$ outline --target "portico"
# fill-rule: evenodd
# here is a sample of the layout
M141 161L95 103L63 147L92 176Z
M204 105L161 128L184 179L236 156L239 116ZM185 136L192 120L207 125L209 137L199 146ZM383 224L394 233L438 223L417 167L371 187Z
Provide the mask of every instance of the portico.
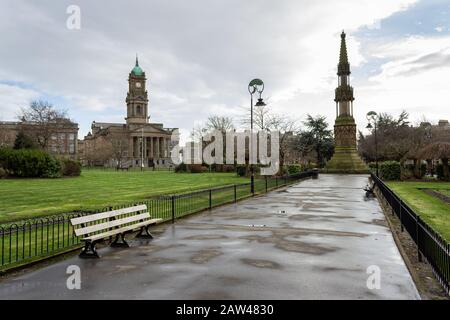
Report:
M170 160L170 138L166 135L143 131L144 133L135 132L131 135L129 144L130 148L129 153L132 157L133 166L140 166L149 167L168 164Z

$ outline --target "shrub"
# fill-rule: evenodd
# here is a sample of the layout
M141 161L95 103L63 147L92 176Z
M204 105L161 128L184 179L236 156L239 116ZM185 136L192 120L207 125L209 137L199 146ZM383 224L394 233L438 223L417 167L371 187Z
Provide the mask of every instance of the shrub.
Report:
M318 168L317 163L313 162L309 162L305 167L305 169L311 169Z
M420 178L422 178L426 175L427 171L427 164L425 163L421 163L420 168Z
M8 163L10 158L13 151L12 149L8 148L0 148L0 167L3 167L5 170L8 166Z
M234 165L220 164L212 164L211 166L211 170L215 172L234 172L235 170L235 169Z
M369 162L368 164L368 168L369 166L370 171L375 172L376 170L376 162Z
M6 177L7 175L7 173L5 169L1 167L0 168L0 179Z
M43 171L40 177L47 178L56 178L61 177L62 167L61 162L56 159L53 157L49 156L46 160L46 162L42 169Z
M234 172L235 170L235 166L233 165L223 165L222 168L222 172L231 173L229 172Z
M186 164L182 162L183 163L181 163L175 167L175 171L176 173L187 172L187 168Z
M401 176L401 166L399 162L395 161L384 161L386 162L379 163L379 171L380 177L384 180L400 180Z
M19 131L19 132L16 137L14 144L14 149L31 149L36 148L36 146L34 140L29 136L22 131Z
M65 176L80 176L81 172L81 165L79 162L67 159L63 161L62 171L62 175Z
M244 165L238 165L236 168L236 172L238 176L242 177L246 176L246 166Z
M46 152L40 150L30 149L20 149L16 150L5 148L0 150L0 165L11 174L20 177L39 177L52 178L60 176L61 166L59 161Z
M207 167L200 164L190 164L192 165L188 165L189 172L194 173L201 173L209 171Z
M415 178L414 177L414 165L408 164L409 165L404 165L401 169L401 180L406 180Z
M401 171L401 178L402 180L411 179L419 179L423 178L426 173L427 166L426 163L425 163L419 162L421 163L415 164L407 164L402 166ZM416 168L416 164L418 167L419 168Z
M444 178L443 166L442 163L438 163L440 164L437 164L436 168L436 172L438 179L443 180Z
M291 175L294 174L299 173L303 170L302 169L300 165L291 164L293 165L288 165L287 168L287 173Z

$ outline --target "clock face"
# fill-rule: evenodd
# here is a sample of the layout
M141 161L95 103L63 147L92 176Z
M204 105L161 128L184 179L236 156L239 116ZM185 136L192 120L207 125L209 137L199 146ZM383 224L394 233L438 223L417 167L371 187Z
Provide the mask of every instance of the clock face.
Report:
M141 83L140 82L136 82L136 84L135 84L137 88L141 88Z

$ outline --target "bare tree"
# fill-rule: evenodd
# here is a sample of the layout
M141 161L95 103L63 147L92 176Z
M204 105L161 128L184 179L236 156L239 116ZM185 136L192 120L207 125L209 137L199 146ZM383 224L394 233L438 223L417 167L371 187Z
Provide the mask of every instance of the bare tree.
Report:
M299 129L296 119L287 117L287 116L275 114L269 114L267 111L265 122L261 122L261 130L278 131L279 133L279 158L280 170L282 170L286 159L286 155L290 153L295 153L292 143L294 135Z
M105 136L106 142L110 144L110 151L113 157L117 162L117 167L123 167L124 161L128 156L129 142L126 135L122 132L108 131Z
M269 105L263 105L259 106L254 106L253 109L253 123L255 127L261 130L263 130L267 129L267 123L268 119L270 116L270 110L268 106ZM251 122L251 115L250 112L252 111L247 108L244 109L248 112L247 113L243 118L241 122L243 125L250 126Z
M253 108L253 122L254 128L261 130L274 131L278 131L280 139L279 143L280 169L282 169L284 165L287 154L294 155L298 153L294 150L292 141L295 133L299 130L297 119L289 117L285 115L278 114L271 112L268 104L264 105L255 105ZM241 121L242 124L249 127L251 123L251 109L242 107L245 111L245 115ZM267 101L270 101L268 97Z
M104 165L107 161L113 157L113 147L111 142L104 136L100 136L93 139L85 140L85 158L89 166L98 165Z
M408 155L412 155L426 142L427 132L427 126L414 127L409 125L408 118L409 114L404 111L396 118L389 114L385 113L380 114L377 122L378 160L390 160L403 161ZM371 134L364 137L360 134L359 148L362 155L366 160L371 161L375 160L375 139L374 130L373 128Z
M206 122L205 128L208 130L217 130L223 132L221 133L225 133L234 129L233 119L231 117L212 115L213 116L209 116Z
M22 122L21 126L23 131L27 132L27 134L34 137L38 145L43 149L47 149L52 135L56 134L60 128L67 124L72 124L72 121L68 117L66 111L56 109L52 104L46 101L39 100L31 102L30 106L26 108L22 108L19 118Z
M223 152L222 150L224 164L226 160L225 158L226 152L226 133L235 129L232 118L230 117L214 115L210 115L204 124L200 124L193 128L191 135L191 139L198 141L208 133L214 130L220 131L222 134ZM202 143L202 148L205 148L208 142L204 141Z

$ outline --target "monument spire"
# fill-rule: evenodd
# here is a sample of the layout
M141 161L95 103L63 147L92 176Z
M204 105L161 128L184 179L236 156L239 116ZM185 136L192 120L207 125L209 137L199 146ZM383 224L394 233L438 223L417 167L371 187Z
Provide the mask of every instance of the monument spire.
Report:
M350 65L348 59L346 41L346 35L344 31L342 31L341 36L341 42L339 60L338 69L338 73L337 73L339 76L344 75L350 75Z

